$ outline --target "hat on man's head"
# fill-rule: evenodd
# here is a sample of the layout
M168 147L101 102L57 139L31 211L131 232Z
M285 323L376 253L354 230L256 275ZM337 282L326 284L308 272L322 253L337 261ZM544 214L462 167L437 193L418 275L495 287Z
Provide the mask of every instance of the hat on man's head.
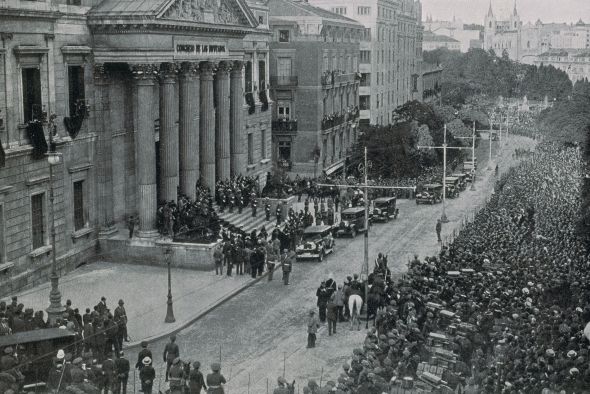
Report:
M143 358L142 363L143 365L147 365L146 366L151 364L152 362L151 358L146 356L146 357Z
M221 365L218 363L213 363L211 366L212 371L215 372L219 372L221 368Z

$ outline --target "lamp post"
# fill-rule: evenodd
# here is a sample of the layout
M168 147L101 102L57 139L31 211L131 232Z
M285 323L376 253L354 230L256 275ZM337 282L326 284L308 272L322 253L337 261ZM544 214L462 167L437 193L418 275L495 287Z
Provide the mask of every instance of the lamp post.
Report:
M61 316L65 309L61 302L61 294L59 290L59 277L57 271L56 246L55 211L54 210L54 197L53 166L60 164L61 155L55 151L55 147L53 141L53 137L55 125L54 121L57 115L51 115L48 124L49 134L49 150L47 154L47 158L49 165L49 203L51 222L51 235L52 257L52 266L50 278L51 286L49 297L50 304L47 309L48 319L50 324L54 324Z
M175 319L173 309L173 303L171 289L171 261L173 250L168 246L165 251L165 256L167 264L168 274L168 284L167 307L167 311L165 319L165 323L171 323L175 322Z

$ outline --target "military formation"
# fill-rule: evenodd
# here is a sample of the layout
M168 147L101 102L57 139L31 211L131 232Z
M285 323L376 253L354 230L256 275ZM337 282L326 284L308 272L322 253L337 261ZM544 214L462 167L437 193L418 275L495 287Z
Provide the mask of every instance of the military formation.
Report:
M222 214L226 209L231 213L235 212L242 213L243 209L256 203L255 201L260 192L257 178L239 175L239 176L230 178L229 180L223 181L219 181L216 183L215 200Z

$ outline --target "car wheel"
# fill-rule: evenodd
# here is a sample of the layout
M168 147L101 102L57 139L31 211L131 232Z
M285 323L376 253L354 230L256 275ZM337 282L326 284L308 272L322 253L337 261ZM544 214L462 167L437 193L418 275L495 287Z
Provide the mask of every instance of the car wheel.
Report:
M322 249L319 254L318 261L321 262L323 261L324 257L324 252Z

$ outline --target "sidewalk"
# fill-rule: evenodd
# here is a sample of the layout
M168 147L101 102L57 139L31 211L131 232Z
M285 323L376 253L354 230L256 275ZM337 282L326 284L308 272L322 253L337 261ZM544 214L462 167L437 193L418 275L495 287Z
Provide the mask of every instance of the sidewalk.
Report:
M224 276L218 276L213 272L189 270L175 268L171 269L173 304L176 323L164 323L167 307L167 269L163 267L133 265L121 263L97 262L80 268L60 278L60 288L63 304L70 299L74 308L78 308L82 316L86 308L92 309L100 300L102 296L106 297L107 305L113 314L119 299L123 299L128 317L128 331L131 341L126 347L136 346L143 340L152 341L171 334L185 327L266 276L253 279L248 275L227 277L224 270ZM50 282L18 294L19 303L35 310L43 310L47 309Z

